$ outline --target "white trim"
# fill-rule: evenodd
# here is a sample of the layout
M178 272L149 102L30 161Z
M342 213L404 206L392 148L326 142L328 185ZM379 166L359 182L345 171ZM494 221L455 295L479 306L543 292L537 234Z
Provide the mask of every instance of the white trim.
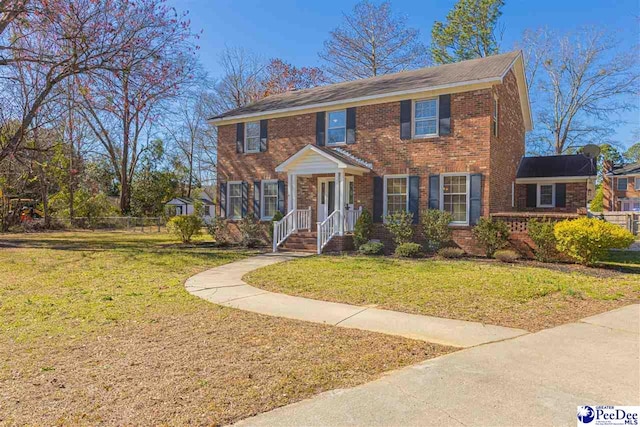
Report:
M384 175L383 180L383 221L387 217L388 213L387 212L387 201L388 197L387 192L387 180L397 178L406 178L406 204L405 211L409 213L409 194L410 190L409 185L409 174L394 174L392 175Z
M294 107L285 108L246 114L220 118L209 120L210 124L217 125L225 121L233 121L238 122L245 118L261 117L267 115L295 112L304 110L328 107L337 106L356 102L381 99L393 97L433 91L485 83L488 84L503 82L501 77L490 77L492 78L479 79L449 84L434 86L422 87L418 88L372 95L327 102Z
M243 189L243 181L227 181L226 208L226 219L237 220L242 219L242 201L243 193L242 195ZM241 189L240 200L240 217L232 217L230 214L231 210L230 207L230 197L231 199L230 190L229 186L239 184Z
M586 182L590 180L596 179L596 175L592 176L583 176L561 177L540 177L520 178L516 178L516 184L539 183L539 182L552 183L559 183L582 182Z
M287 167L307 153L308 151L312 151L335 163L337 169L346 169L349 173L356 174L360 174L371 171L370 169L362 167L351 165L345 163L313 145L308 145L303 148L276 167L275 171L280 173L285 172L289 172ZM317 170L308 170L297 172L298 174L311 173L329 173L334 172L326 169L322 170Z
M640 178L638 177L634 177L634 188L636 191L640 190Z
M317 219L320 218L321 204L324 204L321 196L322 183L325 183L325 189L327 198L328 198L329 186L329 182L334 182L334 204L338 207L338 197L339 185L336 184L335 176L330 177L317 177L317 192L316 196L317 202ZM350 209L353 209L355 205L355 184L354 187L354 204L349 204L348 199L349 183L354 183L354 176L345 176L346 185L347 193L344 198L345 202L344 204L350 205ZM327 215L324 215L323 221L331 214L327 211ZM321 222L320 219L318 219L318 222Z
M260 146L261 142L260 137L260 122L259 120L257 121L249 121L244 123L244 143L243 141L244 146L243 149L244 149L243 153L247 153L249 154L256 153L260 153ZM247 140L248 138L248 134L247 130L248 124L252 124L250 123L257 123L258 125L258 146L257 150L248 150Z
M499 101L497 96L494 96L493 103L492 121L493 121L492 133L494 137L498 137L499 133Z
M624 176L626 177L617 177L616 180L615 191L628 191L629 182L628 177ZM625 180L625 185L624 189L620 189L620 181L621 179Z
M261 220L265 220L266 221L270 220L274 217L272 216L269 217L264 215L264 206L265 208L264 199L264 185L267 183L276 183L276 212L278 209L279 200L279 196L278 179L269 179L267 180L262 180L260 186L260 216Z
M411 128L411 139L417 139L439 137L439 97L430 97L417 99L412 100ZM415 134L416 114L416 103L424 101L430 101L434 100L436 104L436 112L435 116L436 128L436 132L432 134ZM431 119L421 119L424 120L433 120Z
M515 207L515 182L512 182L511 189L511 206L512 208Z
M329 110L325 112L325 146L330 147L338 147L346 145L347 133L347 112L346 108L341 109ZM344 117L345 121L344 126L344 141L335 143L329 143L329 117L330 113L334 113L337 112L344 112ZM339 129L338 127L334 129Z
M470 219L470 179L471 173L461 172L451 172L449 173L444 173L440 174L439 182L440 188L439 187L440 198L439 202L440 210L444 211L444 177L449 176L466 176L466 221L452 221L449 225L460 226L465 226L469 225Z
M555 208L556 200L556 184L554 183L538 183L536 187L536 207L539 208ZM550 204L541 204L541 186L551 186L552 188L552 203Z

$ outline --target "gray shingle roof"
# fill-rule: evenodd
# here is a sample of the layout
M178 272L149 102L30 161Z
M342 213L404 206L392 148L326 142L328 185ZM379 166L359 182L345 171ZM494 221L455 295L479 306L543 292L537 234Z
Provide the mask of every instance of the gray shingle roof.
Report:
M517 178L537 178L556 177L595 176L597 173L596 161L581 154L574 155L559 155L553 156L523 157L520 162L517 173Z
M344 101L364 97L389 94L423 88L428 88L499 78L503 76L521 52L515 51L508 53L454 63L385 75L364 79L334 84L269 96L252 104L226 112L211 118L211 120L231 118L235 116L260 113L297 107L302 107L326 103Z
M636 174L640 174L640 162L636 163L632 163L624 165L619 164L614 166L611 172L612 175L623 175Z

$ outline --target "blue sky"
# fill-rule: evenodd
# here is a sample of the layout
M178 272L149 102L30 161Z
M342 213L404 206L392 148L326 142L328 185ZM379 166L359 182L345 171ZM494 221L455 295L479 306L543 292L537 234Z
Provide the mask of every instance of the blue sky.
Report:
M297 66L309 66L320 65L317 53L321 50L330 30L340 23L343 11L350 11L357 1L326 0L318 2L313 1L203 0L167 0L179 10L188 10L194 31L204 31L198 43L201 47L200 61L213 78L221 72L216 59L226 45L248 49L266 58L279 57ZM519 39L525 29L544 27L561 32L568 31L584 26L597 26L615 30L624 47L629 47L640 40L640 2L635 0L507 0L500 23L504 26L502 50L510 50ZM428 45L432 25L435 20L443 20L456 0L391 0L394 12L408 16L409 25L421 30L422 40ZM618 129L616 137L624 145L630 145L632 141L632 132L640 127L640 110L625 114L623 119L631 123Z

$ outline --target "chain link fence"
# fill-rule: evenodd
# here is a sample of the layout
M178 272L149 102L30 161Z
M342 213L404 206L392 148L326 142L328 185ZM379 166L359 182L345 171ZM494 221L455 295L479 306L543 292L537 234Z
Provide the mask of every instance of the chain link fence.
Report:
M120 230L129 231L152 232L161 232L165 230L166 224L166 219L162 217L76 217L72 219L66 218L57 218L54 220L64 228L92 229L103 230Z

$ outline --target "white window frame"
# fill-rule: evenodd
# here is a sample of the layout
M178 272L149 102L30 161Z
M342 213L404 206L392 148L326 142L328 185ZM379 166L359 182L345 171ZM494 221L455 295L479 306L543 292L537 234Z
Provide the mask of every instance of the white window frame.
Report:
M264 198L265 193L264 188L266 184L271 184L276 183L276 212L278 209L279 197L278 180L261 180L260 197L260 212L261 220L271 220L274 216L265 216L264 211L265 213L265 202L264 204L265 196Z
M493 121L492 126L492 132L494 137L498 137L499 131L499 102L497 98L498 97L494 97L493 102L493 112L492 117Z
M388 213L387 206L388 202L387 185L388 179L392 179L403 178L406 180L406 202L405 211L409 212L409 174L396 174L394 175L385 175L383 178L384 183L383 184L383 220L387 221L386 220Z
M260 151L260 143L261 145L260 136L260 121L252 121L250 122L245 122L244 125L244 152L247 153L259 153ZM248 147L248 138L249 140L248 131L248 125L253 123L257 123L258 127L258 131L257 142L258 142L256 150L249 150Z
M555 207L556 195L556 184L554 183L537 183L536 207L539 208L553 208ZM541 204L541 187L544 186L551 186L552 188L552 203L550 204Z
M640 190L640 176L636 176L635 178L634 176L634 186L635 190Z
M450 225L459 226L465 226L469 225L470 217L470 173L460 173L453 172L449 173L444 173L439 176L440 186L439 190L440 194L439 206L441 211L444 211L444 177L459 176L466 176L466 217L465 221L454 221L450 222ZM458 194L457 192L452 194Z
M347 113L346 109L340 109L336 110L332 110L325 113L325 146L339 146L346 145L347 133ZM343 127L330 128L330 114L338 112L344 112L345 121L344 128L344 141L333 143L329 143L329 129L340 129Z
M411 131L412 139L431 138L439 136L439 97L432 97L428 98L416 99L412 101ZM415 134L416 114L416 103L424 101L430 101L434 100L436 104L436 113L435 117L436 125L436 132L432 134Z
M624 177L625 178L617 178L616 181L616 191L627 191L628 187L628 178ZM624 179L625 185L623 189L620 188L620 181Z
M205 204L203 207L203 216L211 216L211 205Z
M236 220L242 219L242 199L243 181L228 181L227 184L227 192L226 196L227 200L226 207L226 215L227 219ZM231 216L231 193L230 189L232 185L240 185L240 215L236 217L237 216Z

